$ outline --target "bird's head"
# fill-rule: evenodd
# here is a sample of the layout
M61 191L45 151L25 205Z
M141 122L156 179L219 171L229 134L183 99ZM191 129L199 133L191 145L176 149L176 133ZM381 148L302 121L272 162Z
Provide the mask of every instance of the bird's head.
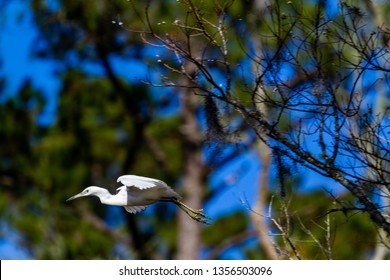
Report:
M81 197L90 196L96 196L101 197L99 196L103 193L109 192L107 190L99 187L94 186L90 186L83 190L82 192L71 197L66 200L67 201L73 200Z

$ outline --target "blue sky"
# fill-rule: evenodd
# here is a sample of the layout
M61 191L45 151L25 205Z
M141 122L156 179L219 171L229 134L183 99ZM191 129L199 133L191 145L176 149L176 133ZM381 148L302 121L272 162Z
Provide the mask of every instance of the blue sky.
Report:
M16 0L9 3L1 13L0 31L0 75L8 78L4 93L0 97L0 102L17 93L22 83L28 79L39 89L44 93L47 103L43 113L37 121L43 125L50 125L55 118L57 103L57 95L61 85L55 71L59 66L56 62L39 60L31 56L31 47L38 34L32 22L31 14L25 2ZM248 211L242 201L253 204L256 196L256 187L261 166L254 152L249 151L211 176L210 185L214 187L222 183L227 187L223 192L205 205L206 213L213 217L223 216L240 209ZM16 245L20 236L6 224L0 221L0 259L20 259L29 258L29 254ZM131 80L138 81L144 78L147 72L146 66L138 61L123 61L114 58L117 72ZM317 176L312 172L307 172L305 178L304 189L310 190L313 186L334 185L332 180ZM90 71L101 71L93 65L87 65ZM235 177L231 174L239 174L239 177ZM81 191L83 186L79 186Z
M1 62L0 75L13 78L8 79L4 93L0 98L0 101L15 94L26 79L30 79L34 86L42 91L45 96L47 104L44 111L37 121L44 125L48 125L54 119L57 100L57 94L60 84L54 71L57 66L55 62L39 60L32 57L30 52L38 33L32 22L31 14L25 2L17 0L7 4L1 14L0 52L0 60Z

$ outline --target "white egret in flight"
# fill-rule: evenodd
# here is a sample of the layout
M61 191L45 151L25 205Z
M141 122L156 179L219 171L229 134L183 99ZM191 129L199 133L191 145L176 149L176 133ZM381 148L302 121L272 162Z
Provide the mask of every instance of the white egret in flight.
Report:
M195 210L181 202L181 196L178 194L164 182L156 179L132 175L123 175L116 180L124 185L118 188L117 187L117 192L114 196L106 189L95 186L88 187L80 193L69 198L67 201L86 196L97 196L102 204L121 206L125 208L127 212L134 214L143 210L152 203L160 201L171 202L175 204L192 218L196 221L208 224L209 217L203 213L203 209Z

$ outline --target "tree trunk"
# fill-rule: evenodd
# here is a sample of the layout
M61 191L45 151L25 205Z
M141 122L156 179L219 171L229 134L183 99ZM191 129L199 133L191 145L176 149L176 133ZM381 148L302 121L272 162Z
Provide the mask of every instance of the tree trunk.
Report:
M261 247L263 251L266 258L270 260L275 260L279 259L277 252L273 243L270 236L271 232L269 227L267 223L268 218L267 207L267 199L269 188L269 184L270 166L272 161L271 152L270 148L261 142L258 142L258 154L261 161L262 165L258 186L258 196L256 204L254 208L254 212L251 213L251 219L253 224Z
M196 110L197 106L196 102L197 96L193 94L190 89L186 89L181 92L181 106L182 128L181 126L183 157L183 172L182 176L184 203L194 209L198 209L202 208L202 201L204 181L203 174L204 164L202 158L202 137L196 116ZM178 244L177 259L198 259L199 251L201 240L201 224L193 220L183 211L179 211L178 220ZM188 72L191 73L191 68Z

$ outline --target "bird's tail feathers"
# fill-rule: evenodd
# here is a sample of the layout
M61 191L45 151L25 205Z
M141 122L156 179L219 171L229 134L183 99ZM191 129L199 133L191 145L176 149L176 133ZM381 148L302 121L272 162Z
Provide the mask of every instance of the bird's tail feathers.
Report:
M138 213L136 212L140 212L146 209L147 206L124 206L125 210L130 213L133 214Z

